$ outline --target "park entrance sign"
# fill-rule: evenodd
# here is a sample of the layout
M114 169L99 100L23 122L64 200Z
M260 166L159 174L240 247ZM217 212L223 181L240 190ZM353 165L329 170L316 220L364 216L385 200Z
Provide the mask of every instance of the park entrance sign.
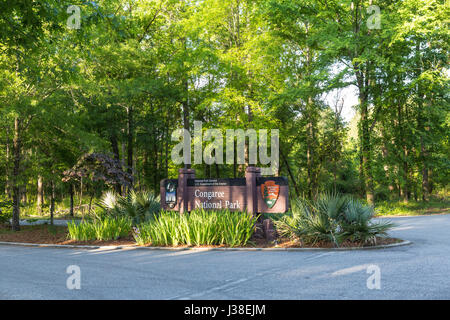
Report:
M160 184L161 206L164 210L175 210L181 213L198 209L215 210L246 211L250 213L282 213L287 211L289 207L289 199L287 178L283 177L262 177L260 168L252 167L248 167L245 174L245 178L195 179L195 170L191 169L180 169L178 179L163 179Z

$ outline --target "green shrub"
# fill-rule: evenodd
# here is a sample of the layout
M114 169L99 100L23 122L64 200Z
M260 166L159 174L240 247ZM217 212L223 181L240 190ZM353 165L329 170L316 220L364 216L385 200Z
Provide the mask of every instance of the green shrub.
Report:
M146 191L140 192L136 192L133 190L126 196L121 196L111 191L104 193L98 205L104 210L96 217L99 218L106 216L119 217L129 217L132 221L134 225L141 223L150 219L160 211L160 202L158 197L151 193Z
M364 243L370 242L375 244L377 236L387 236L387 231L395 225L389 221L371 222L371 220L374 216L374 209L370 206L364 205L360 202L351 198L347 202L343 217L344 218L340 221L341 229L341 234L342 238L352 241L358 241Z
M186 245L227 245L233 247L247 244L253 233L256 218L244 212L216 211L195 210L188 214L181 214L174 212L161 212L160 215L149 221L141 224L134 230L134 236L137 244L142 245L150 244L151 245L169 246Z
M72 240L82 241L95 240L114 240L119 238L128 236L131 230L132 224L130 219L126 217L106 217L106 218L90 221L84 221L78 224L73 221L68 223L69 238Z
M375 223L371 221L374 215L373 208L363 204L359 201L347 196L325 194L320 196L314 201L309 201L304 199L300 199L293 201L291 214L283 217L278 221L274 221L279 234L286 237L299 239L308 244L314 244L321 241L332 242L337 247L345 240L363 242L361 243L375 242L377 237L386 236L388 230L395 225L389 222L381 222Z
M330 207L328 210L324 205L324 200L321 200L320 203L316 203L303 199L298 199L292 202L292 214L284 216L279 221L275 221L275 225L278 233L282 236L290 238L296 238L300 239L304 242L313 244L320 241L334 242L337 246L340 241L337 237L339 233L339 226L336 220L331 217L338 217L342 212L333 212Z

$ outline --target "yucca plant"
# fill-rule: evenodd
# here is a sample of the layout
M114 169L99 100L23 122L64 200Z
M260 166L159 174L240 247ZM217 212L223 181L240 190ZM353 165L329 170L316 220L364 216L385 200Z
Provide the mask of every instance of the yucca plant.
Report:
M315 201L310 202L310 205L313 207L314 211L325 215L331 219L336 220L340 220L343 216L349 201L351 198L345 195L341 195L334 193L325 193L319 195Z
M349 199L343 217L340 224L342 229L341 231L342 237L351 241L357 241L363 243L369 243L376 244L376 238L382 236L387 236L387 231L396 225L388 221L378 222L372 222L371 220L374 216L374 211L372 207L364 205L359 200Z
M147 191L139 192L132 190L127 196L121 196L111 191L105 192L97 205L103 209L101 214L96 218L102 218L103 216L124 217L122 216L129 217L134 225L136 225L152 218L160 212L160 204L159 197Z
M364 243L370 242L374 243L377 236L386 236L388 230L394 226L394 224L387 222L374 223L370 220L374 217L373 208L364 205L360 202L349 197L335 194L324 194L319 196L316 200L311 201L304 199L293 200L291 213L285 216L275 223L278 233L283 236L293 239L298 239L305 243L314 244L320 241L331 242L338 247L345 240Z
M274 222L278 233L282 236L288 237L292 239L299 239L306 243L314 244L320 241L333 242L337 247L340 241L339 232L339 226L337 222L333 217L338 216L337 212L331 210L331 205L329 208L323 199L316 203L303 199L293 200L291 214L284 217L281 220Z

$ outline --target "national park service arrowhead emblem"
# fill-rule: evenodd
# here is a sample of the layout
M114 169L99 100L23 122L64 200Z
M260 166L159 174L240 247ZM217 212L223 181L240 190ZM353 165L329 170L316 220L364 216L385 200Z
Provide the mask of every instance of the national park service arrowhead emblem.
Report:
M268 208L270 209L274 206L277 201L279 194L280 186L275 183L275 181L270 180L265 182L265 183L261 185L261 193L264 200Z

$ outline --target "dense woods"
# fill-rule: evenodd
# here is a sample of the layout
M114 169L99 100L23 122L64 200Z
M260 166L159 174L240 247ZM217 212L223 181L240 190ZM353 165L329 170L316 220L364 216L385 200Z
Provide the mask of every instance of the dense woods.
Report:
M132 189L159 192L160 179L177 176L178 166L171 161L172 133L177 128L193 129L194 121L203 121L203 129L280 129L280 165L278 174L289 177L291 194L313 198L321 191L355 194L371 204L383 200L407 201L412 200L427 201L433 196L447 197L450 167L449 125L448 4L443 0L364 1L312 0L143 0L57 1L1 0L0 8L0 201L12 201L14 210L13 227L17 228L21 208L32 205L37 212L54 209L55 203L69 197L73 207L74 197L96 197L109 187L122 194ZM238 177L244 175L245 166L236 164L193 164L197 177ZM355 117L349 122L343 117L344 91L353 88L358 98ZM95 171L106 164L118 172L119 177L107 177ZM103 160L96 164L83 162L93 154ZM79 26L75 10L67 10L74 5L80 9ZM83 168L97 176L79 174Z

